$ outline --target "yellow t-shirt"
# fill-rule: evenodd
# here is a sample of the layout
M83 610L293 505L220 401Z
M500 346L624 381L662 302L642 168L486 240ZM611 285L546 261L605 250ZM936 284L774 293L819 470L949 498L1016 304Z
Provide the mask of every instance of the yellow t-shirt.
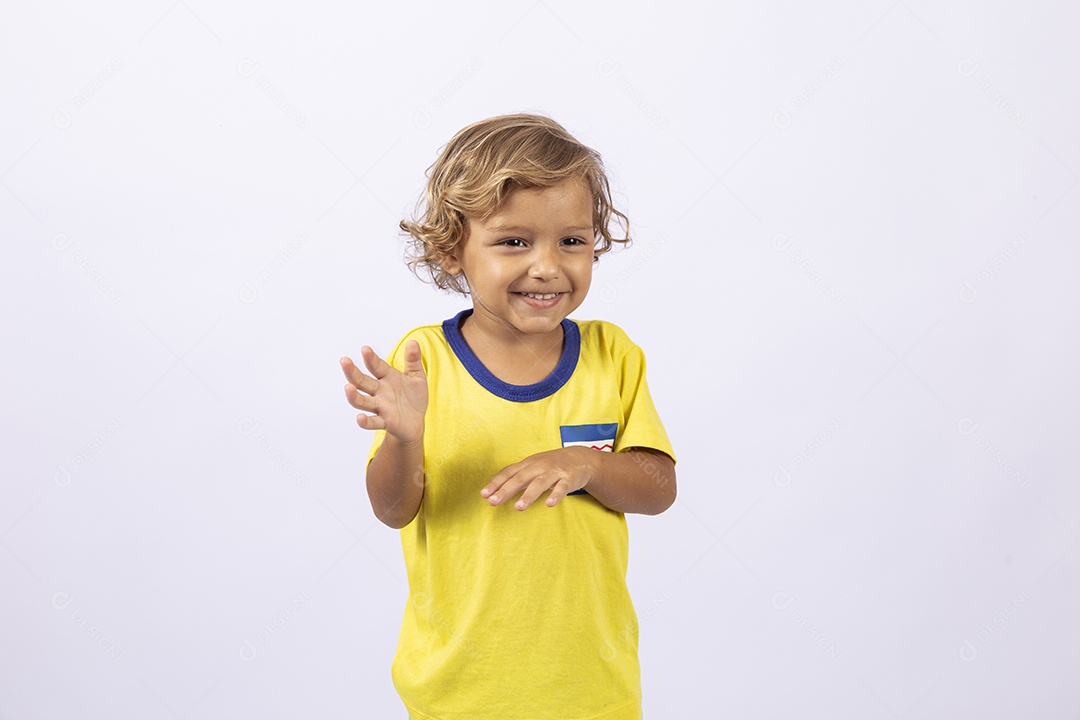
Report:
M459 325L473 310L466 310L445 323L417 328L404 336L387 360L401 370L405 341L418 341L430 393L424 435L425 489L418 515L400 531L410 590L392 670L393 682L413 720L522 720L542 718L565 720L638 720L642 716L637 621L626 583L628 544L625 516L600 504L583 490L567 496L555 508L544 505L545 493L527 510L516 511L511 500L492 508L479 492L498 471L531 455L571 444L585 444L609 452L644 446L675 456L647 389L643 352L615 325L601 321L563 321L564 349L558 365L548 378L531 386L508 385L487 371L465 343ZM377 430L368 460L374 457L386 434Z

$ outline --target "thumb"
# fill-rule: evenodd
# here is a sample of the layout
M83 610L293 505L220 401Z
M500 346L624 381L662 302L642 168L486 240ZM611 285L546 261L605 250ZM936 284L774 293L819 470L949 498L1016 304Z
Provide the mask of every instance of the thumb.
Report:
M411 375L416 375L425 376L420 347L417 341L411 340L406 343L404 354L404 373Z

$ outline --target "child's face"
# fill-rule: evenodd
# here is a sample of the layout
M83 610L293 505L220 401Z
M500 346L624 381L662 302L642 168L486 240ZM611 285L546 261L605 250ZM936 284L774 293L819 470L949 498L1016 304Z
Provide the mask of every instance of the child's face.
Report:
M585 180L572 178L546 188L517 188L510 191L500 208L486 220L468 218L468 237L441 265L450 273L463 272L471 289L474 306L473 318L480 324L497 331L511 328L526 334L561 333L560 322L580 306L590 288L594 254L593 199Z

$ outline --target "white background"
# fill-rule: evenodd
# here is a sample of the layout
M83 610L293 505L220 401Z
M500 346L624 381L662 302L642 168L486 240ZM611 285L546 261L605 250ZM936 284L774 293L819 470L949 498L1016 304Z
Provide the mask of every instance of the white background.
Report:
M407 588L398 534L373 518L361 474L370 439L345 401L338 359L369 343L384 354L408 328L446 319L464 304L421 283L404 267L397 221L411 213L437 151L463 124L504 112L546 112L603 155L637 243L601 259L590 297L575 316L616 321L647 351L651 389L678 454L679 500L661 517L631 516L631 590L639 615L646 718L1076 718L1080 712L1080 493L1077 488L1080 152L1075 5L896 2L608 5L491 2L431 7L333 3L273 4L165 0L138 4L22 3L6 8L0 34L3 395L0 518L0 718L404 718L389 672ZM507 681L527 678L530 668L508 668Z

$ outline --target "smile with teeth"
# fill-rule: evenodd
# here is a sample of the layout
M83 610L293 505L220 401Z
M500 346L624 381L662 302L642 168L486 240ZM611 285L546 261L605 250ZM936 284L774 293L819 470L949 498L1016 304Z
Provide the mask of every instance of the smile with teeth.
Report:
M543 300L547 300L555 298L562 293L539 293L523 292L518 294L520 294L526 297Z

